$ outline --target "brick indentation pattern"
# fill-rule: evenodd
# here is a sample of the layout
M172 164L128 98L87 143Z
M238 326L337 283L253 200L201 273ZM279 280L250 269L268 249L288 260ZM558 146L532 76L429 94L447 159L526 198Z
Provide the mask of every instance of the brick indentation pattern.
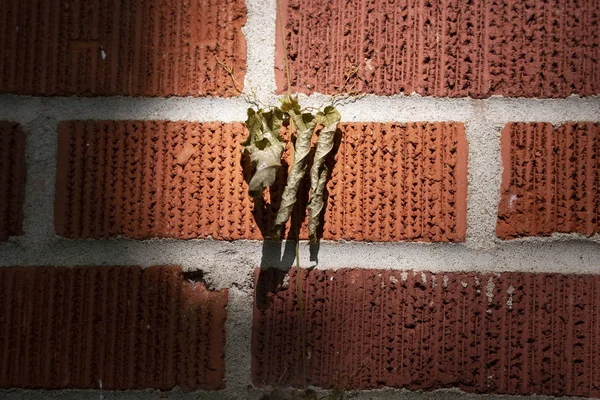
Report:
M153 267L143 270L138 267L104 267L57 268L53 267L0 268L0 388L35 388L54 389L69 388L92 389L142 389L151 388L168 390L178 386L184 390L203 389L219 389L224 387L225 331L227 291L211 292L201 283L184 281L179 267Z
M247 193L247 182L252 172L247 157L242 157L241 143L247 134L242 123L201 123L153 121L72 121L60 123L55 221L56 233L66 237L92 238L122 236L144 239L153 237L234 239L262 239L272 226L286 180L290 157L289 146L272 191L255 204ZM327 207L324 213L323 238L376 241L464 241L466 225L467 147L463 124L457 123L413 123L407 124L353 123L342 125L329 164L335 162L328 185ZM307 196L300 197L300 210L305 215ZM306 237L306 221L301 234ZM309 188L308 176L303 187Z
M585 122L563 124L557 128L548 123L508 123L501 134L503 173L501 195L496 229L498 237L505 239L527 236L547 236L557 232L566 233L580 233L589 236L600 232L600 124Z
M75 95L84 96L113 95L144 96L201 96L210 95L225 96L238 95L232 79L218 61L232 68L236 81L243 85L246 67L246 42L241 30L246 21L246 9L244 0L217 1L143 0L99 0L87 1L65 0L35 0L31 1L3 0L0 4L0 92L34 95L55 96Z
M510 97L566 97L573 94L586 96L600 94L600 12L596 0L575 1L571 0L541 1L512 0L474 1L467 4L459 0L406 1L402 2L370 0L360 2L340 0L282 0L282 10L293 91L308 93L362 92L386 95L415 93L440 97L466 97L483 98L495 95ZM287 88L282 40L278 27L276 67L278 89L283 92Z
M273 270L258 272L254 314L252 375L255 385L298 386L302 384L302 351L299 319L302 314L306 329L306 358L308 384L322 387L336 387L348 390L390 387L423 390L454 387L477 393L572 395L594 397L600 396L600 349L597 342L600 332L600 276L514 273L497 274L408 272L384 270L303 270L301 280L304 308L301 315L297 300L296 270L291 271L287 283L283 284L284 273Z

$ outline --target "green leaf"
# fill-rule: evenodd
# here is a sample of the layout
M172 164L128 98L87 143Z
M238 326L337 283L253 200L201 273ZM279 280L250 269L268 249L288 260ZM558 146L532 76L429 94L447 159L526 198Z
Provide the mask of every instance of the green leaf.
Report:
M341 118L340 113L333 107L329 106L317 114L317 119L323 126L318 139L317 146L313 163L310 173L311 181L311 190L309 202L307 207L309 215L309 239L311 243L317 242L317 231L320 220L320 215L324 206L324 202L323 198L328 170L325 164L325 159L332 149L334 144L335 133Z
M248 117L246 123L249 133L248 137L243 144L243 150L249 154L251 162L256 165L256 170L249 183L249 194L254 198L261 196L265 188L272 185L275 180L277 171L281 165L281 157L286 145L282 140L279 134L283 120L283 113L278 109L266 112L260 110L256 111L250 108L247 112Z
M282 227L288 220L292 212L295 203L297 199L298 190L302 179L306 173L307 163L306 159L310 151L312 134L317 122L314 116L309 113L302 113L296 99L291 99L289 102L283 101L281 106L290 111L288 112L296 128L297 132L294 157L294 162L288 176L288 181L283 193L279 210L277 214L275 222L276 234L279 234Z

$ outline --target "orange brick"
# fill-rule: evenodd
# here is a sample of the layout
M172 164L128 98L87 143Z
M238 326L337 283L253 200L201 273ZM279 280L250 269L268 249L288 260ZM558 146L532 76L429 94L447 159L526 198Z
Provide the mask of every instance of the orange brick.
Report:
M243 123L201 123L153 121L72 121L60 123L55 219L56 233L73 238L89 238L123 236L144 239L153 237L234 239L260 239L270 233L285 182L290 158L289 147L271 194L255 204L247 193L247 182L252 172L248 160L242 157L241 143L247 134ZM464 241L466 228L467 149L463 125L458 123L412 123L405 125L393 123L354 123L342 125L330 163L335 161L328 186L327 206L324 215L323 238L368 241ZM300 209L305 216L309 180L303 182L305 195L300 198ZM306 220L301 234L306 238Z
M154 388L168 390L178 386L185 390L208 389L224 388L225 330L228 291L211 292L201 283L191 283L183 279L180 267L153 267L143 270L138 267L103 267L62 268L48 267L0 268L0 388L28 388L61 389L68 388L117 390Z
M557 128L548 123L511 123L506 125L502 132L502 158L503 170L502 185L496 230L498 238L507 239L526 236L547 236L557 232L568 233L580 233L589 236L600 232L600 124L585 122L568 123Z
M280 26L284 25L290 70L292 91L306 93L330 93L358 91L380 95L407 94L415 93L439 97L466 97L483 98L495 95L511 97L566 97L572 94L587 96L600 94L600 36L598 32L600 16L596 0L571 1L478 0L467 3L459 0L404 1L400 2L389 1L281 0L283 21L278 23L276 66L277 86L280 92L286 91L285 61Z
M246 43L241 30L246 21L246 9L244 0L217 1L143 0L99 0L87 1L67 0L37 1L4 0L0 4L0 40L0 92L32 95L57 96L73 95L86 96L121 95L134 96L226 96L237 95L232 79L224 69L218 65L218 60L232 67L236 81L243 84L246 67Z
M256 386L302 386L302 360L305 353L308 385L355 390L391 387L413 390L433 390L443 388L459 388L465 392L522 395L579 396L600 397L600 349L596 341L600 334L600 276L520 273L497 274L408 272L385 270L303 270L301 277L304 311L299 314L296 270L291 269L286 288L282 284L285 273L273 269L257 272L252 349L252 379ZM306 347L303 353L299 319L301 314L304 318Z

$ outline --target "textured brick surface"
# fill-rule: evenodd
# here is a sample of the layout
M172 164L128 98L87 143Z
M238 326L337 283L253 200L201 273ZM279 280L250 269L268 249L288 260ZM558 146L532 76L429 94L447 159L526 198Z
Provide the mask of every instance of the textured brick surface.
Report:
M474 1L467 4L458 0L409 1L281 0L288 48L293 91L334 93L342 88L349 74L358 67L358 73L349 79L342 91L356 90L383 95L416 93L442 97L487 97L494 95L517 97L565 97L571 94L591 95L600 93L600 9L596 0L551 0L547 1L509 0ZM278 27L276 66L278 89L283 92L286 86L283 45Z
M44 1L3 0L0 5L0 92L40 95L86 95L179 96L236 95L231 78L217 63L217 59L232 67L237 81L243 83L245 74L246 44L240 29L246 22L246 10L244 0L217 1L141 0L96 0L92 1L60 0Z
M502 133L502 157L503 171L501 197L498 213L497 228L498 237L506 239L524 236L544 236L559 232L573 232L591 235L600 232L600 124L585 122L568 123L557 128L548 123L511 123L506 125Z
M92 238L122 235L135 238L170 237L187 239L210 236L215 239L260 239L273 224L280 196L286 181L288 164L284 163L273 189L273 203L268 195L255 205L248 195L246 181L251 175L247 158L242 158L240 144L246 134L243 124L199 123L154 121L148 122L73 121L60 123L55 222L56 232L62 236ZM467 148L463 124L454 123L421 123L401 124L355 123L342 125L335 147L335 163L328 186L328 198L322 235L326 239L389 241L409 240L424 241L464 241L466 225ZM304 213L307 200L305 196L299 200Z
M25 167L25 135L18 124L10 122L0 121L0 241L6 241L8 237L22 234L24 190L26 174Z
M376 270L342 270L333 271L311 270L302 272L308 384L324 387L338 387L348 389L366 389L386 386L428 390L445 387L457 387L468 392L520 394L576 395L595 397L600 396L600 307L600 276L517 273L491 274L453 273L439 274ZM256 385L300 385L302 371L299 317L296 300L296 274L292 269L286 289L281 286L282 273L269 270L258 275L254 313L252 378Z
M224 387L224 358L227 291L209 292L203 284L184 281L179 267L153 267L143 270L138 267L87 267L77 268L29 267L25 268L0 268L0 389L13 387L54 389L63 388L115 389L137 389L154 388L166 390L178 386L186 390L197 389L218 389Z

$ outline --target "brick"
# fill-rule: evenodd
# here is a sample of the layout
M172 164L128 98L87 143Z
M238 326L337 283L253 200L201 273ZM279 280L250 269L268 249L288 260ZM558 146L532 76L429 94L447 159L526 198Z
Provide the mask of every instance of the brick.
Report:
M26 175L25 164L25 134L17 123L4 121L0 121L0 242L5 241L11 236L23 235L23 207Z
M282 15L277 28L276 78L279 92L286 91L285 58L280 26L284 26L293 91L305 93L330 93L356 91L384 95L415 93L439 97L465 97L484 98L494 95L513 97L566 97L572 94L586 96L600 94L600 14L596 0L564 0L542 1L511 0L473 1L467 6L460 0L444 1L440 0L395 2L391 1L282 0Z
M154 237L234 239L261 239L272 227L286 179L290 156L289 151L271 192L254 205L247 193L247 182L252 172L247 158L241 155L241 143L248 133L242 123L203 123L152 121L68 121L60 124L55 219L55 229L58 234L70 238L92 238L122 236L143 239ZM374 241L464 241L466 227L467 147L463 124L456 123L413 123L407 124L353 123L342 125L329 163L335 162L328 185L327 207L324 215L323 238ZM302 237L306 238L306 209L307 195L299 199L303 220ZM309 186L308 177L303 183L307 194Z
M230 76L217 62L221 61L232 68L236 81L243 85L246 67L246 42L241 30L246 20L245 0L218 1L140 0L103 0L85 1L71 0L33 1L3 0L0 4L0 46L3 50L0 59L0 92L44 96L95 96L116 95L139 96L232 96L238 93Z
M508 239L526 236L547 236L557 232L568 233L578 233L590 236L600 231L600 124L587 122L565 123L555 129L550 123L508 123L503 129L501 139L503 171L501 193L496 230L498 238Z
M153 267L143 270L138 267L103 267L58 268L52 267L0 268L0 388L31 388L60 389L67 388L119 390L152 388L166 390L179 386L183 390L204 389L219 389L224 387L224 358L227 291L211 292L203 284L185 281L179 267Z
M308 383L313 386L351 390L391 387L413 390L432 390L440 388L456 388L475 393L567 395L594 397L600 396L600 348L596 340L600 335L600 276L520 273L495 274L408 272L384 270L341 270L303 270L301 277L306 331L306 358ZM252 378L255 385L300 386L302 381L302 351L297 300L297 272L291 269L287 285L282 284L284 273L274 270L257 271L252 342Z

